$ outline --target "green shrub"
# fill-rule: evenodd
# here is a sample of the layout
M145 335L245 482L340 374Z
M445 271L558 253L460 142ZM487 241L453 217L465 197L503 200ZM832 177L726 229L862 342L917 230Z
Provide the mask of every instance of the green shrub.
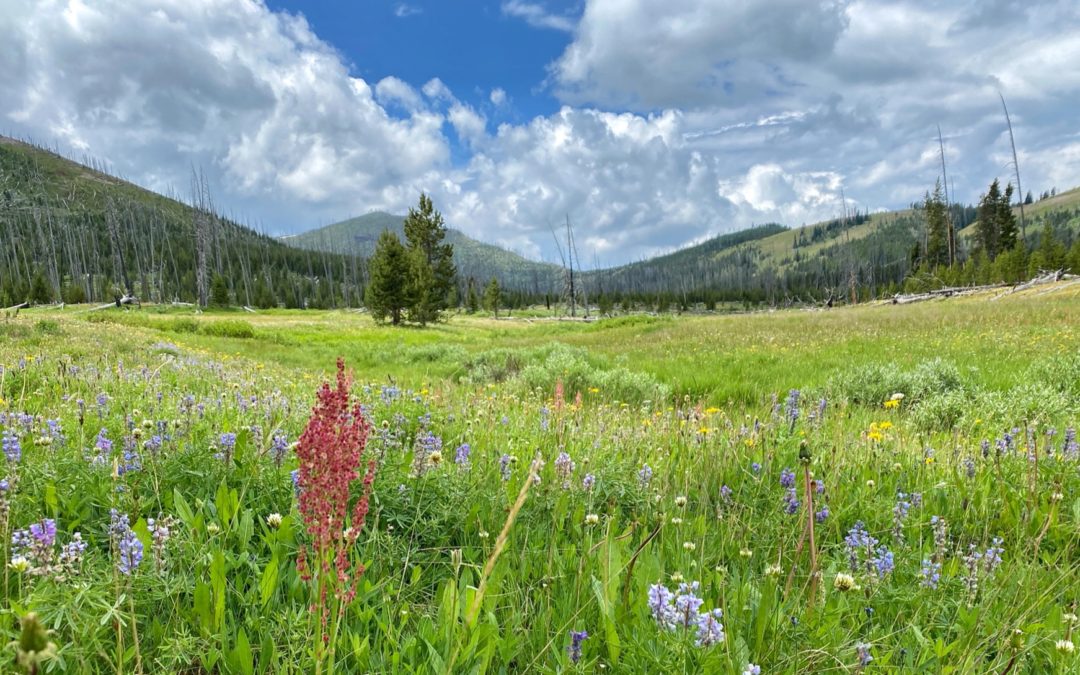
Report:
M255 334L253 327L247 322L240 320L222 320L205 323L200 326L200 332L205 335L216 337L221 337L245 339L253 338Z
M870 364L841 371L829 380L826 389L830 397L855 403L878 406L895 393L904 393L908 406L933 396L962 391L965 387L962 376L954 364L938 359L922 362L912 370L903 370L895 364Z

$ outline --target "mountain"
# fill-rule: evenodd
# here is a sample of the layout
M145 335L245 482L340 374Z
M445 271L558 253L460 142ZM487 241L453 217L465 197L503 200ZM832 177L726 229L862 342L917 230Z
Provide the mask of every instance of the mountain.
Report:
M504 288L540 295L557 292L561 285L562 271L560 267L547 263L536 262L497 246L478 241L453 228L447 228L446 242L453 245L455 262L460 279L474 278L483 285L493 276L499 279ZM378 238L383 231L388 229L394 232L404 241L403 216L380 212L373 212L368 214L339 222L296 235L285 236L280 239L291 246L309 250L334 252L367 258L373 254Z
M205 209L196 209L50 151L0 135L0 306L10 306L30 298L37 302L108 302L129 291L144 300L194 302L214 291L220 300L249 305L324 306L357 305L362 297L363 261L346 256L312 253L295 249ZM195 242L201 238L205 255L205 283L199 284L199 247ZM206 187L197 190L209 204Z

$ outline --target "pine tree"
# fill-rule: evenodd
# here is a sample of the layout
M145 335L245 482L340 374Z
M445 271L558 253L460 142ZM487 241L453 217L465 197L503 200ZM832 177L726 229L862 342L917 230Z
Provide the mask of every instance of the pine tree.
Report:
M493 277L487 286L484 296L484 306L487 311L491 311L496 319L497 318L501 297L501 291L497 279Z
M221 274L214 275L211 286L211 290L210 305L217 307L228 307L230 303L229 291L226 279Z
M466 302L467 312L470 314L474 314L480 309L480 301L476 289L475 281L471 276L467 282L467 298Z
M409 285L409 319L422 324L439 320L441 311L446 308L449 292L454 283L456 271L453 261L453 245L444 243L446 232L443 217L434 208L430 198L422 192L417 209L410 209L404 223L404 232L406 237L411 271Z
M1012 211L1011 198L1015 190L1010 182L998 201L996 214L998 234L999 251L1007 251L1015 248L1018 233L1016 219Z
M29 294L29 300L34 304L47 304L52 302L53 298L53 290L46 279L44 274L39 270L33 279Z
M949 263L948 239L948 215L941 184L939 179L932 195L928 193L925 198L924 207L927 224L927 249L924 263L929 270Z
M399 325L409 304L408 289L410 267L408 253L397 236L389 230L385 230L380 236L374 253L369 262L369 272L370 280L365 292L365 303L373 318L378 322L383 322L389 317L392 325Z
M1000 234L997 216L1001 193L998 180L996 178L991 184L987 193L980 198L978 209L978 221L976 229L976 234L978 246L991 261L995 258L1000 250Z

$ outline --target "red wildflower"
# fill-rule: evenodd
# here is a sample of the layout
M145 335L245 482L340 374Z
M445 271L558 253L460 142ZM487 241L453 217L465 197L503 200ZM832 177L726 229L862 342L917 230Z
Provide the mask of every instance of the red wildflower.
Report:
M307 548L300 551L297 562L298 571L304 579L316 578L322 619L325 624L329 608L326 603L327 589L332 590L335 599L341 602L340 610L354 598L356 584L364 570L362 565L351 560L350 553L358 538L368 511L368 503L376 467L374 458L367 461L366 472L362 474L362 457L370 427L358 403L349 404L351 379L346 374L343 360L338 358L336 386L324 383L317 393L317 400L307 425L299 440L296 451L299 462L297 484L299 491L299 510L310 541ZM352 487L359 480L359 496L352 501Z

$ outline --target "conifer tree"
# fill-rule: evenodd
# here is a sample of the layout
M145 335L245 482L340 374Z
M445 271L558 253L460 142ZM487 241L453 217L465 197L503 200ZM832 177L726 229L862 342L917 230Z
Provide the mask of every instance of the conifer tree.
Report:
M212 278L210 304L216 307L228 307L230 303L229 291L226 279L222 275L218 274Z
M501 296L501 291L497 279L493 277L487 286L484 296L484 306L487 311L491 311L497 319Z
M441 311L446 308L449 293L457 273L453 261L453 245L444 243L446 232L443 217L434 207L430 197L421 193L418 208L411 208L404 222L404 228L409 254L410 272L409 291L409 319L422 324L439 320Z
M925 261L927 268L932 269L936 267L947 265L949 261L948 240L948 215L940 180L936 184L932 195L928 193L925 198L924 207L927 224L927 247Z
M365 303L373 318L380 323L389 318L393 325L399 325L409 304L408 287L410 268L408 254L397 235L386 229L380 236L376 249L369 263L370 280L365 292Z

